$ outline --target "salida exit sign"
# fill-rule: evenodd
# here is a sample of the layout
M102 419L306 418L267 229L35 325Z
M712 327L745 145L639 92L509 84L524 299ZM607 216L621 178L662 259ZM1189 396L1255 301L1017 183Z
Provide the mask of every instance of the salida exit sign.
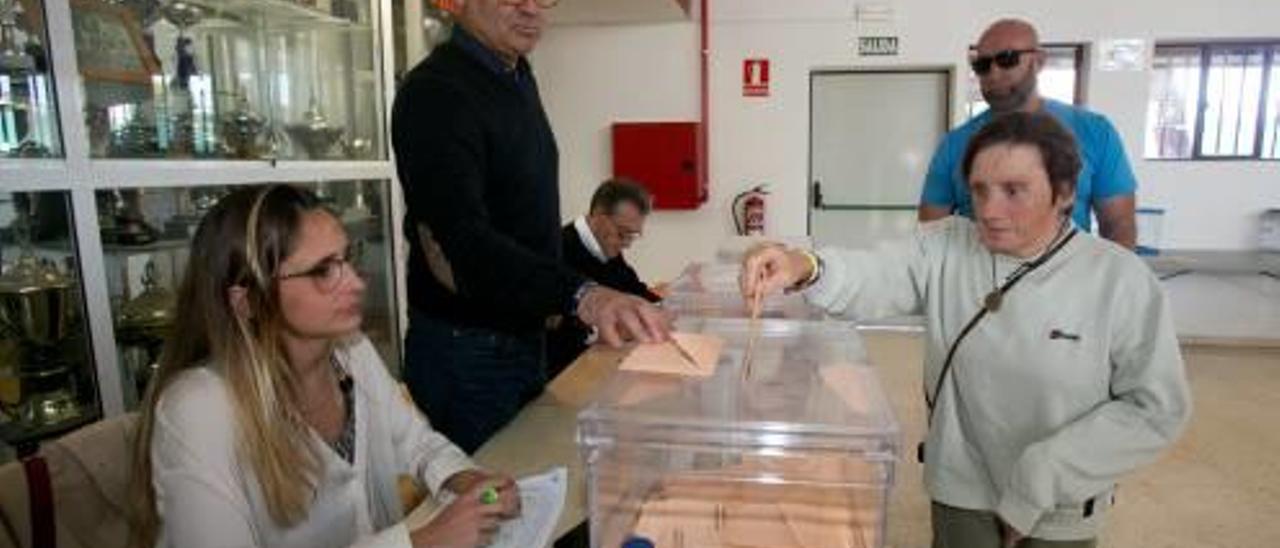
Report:
M858 38L858 54L861 56L894 56L898 55L898 48L899 44L897 36L863 36Z

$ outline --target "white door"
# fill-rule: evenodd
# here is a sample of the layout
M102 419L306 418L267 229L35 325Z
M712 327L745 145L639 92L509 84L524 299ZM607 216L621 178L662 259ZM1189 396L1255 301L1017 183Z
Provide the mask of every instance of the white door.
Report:
M909 236L917 225L916 207L932 153L948 127L950 72L946 69L816 72L811 75L811 138L809 231L816 245L838 245L858 248L873 247L877 242Z

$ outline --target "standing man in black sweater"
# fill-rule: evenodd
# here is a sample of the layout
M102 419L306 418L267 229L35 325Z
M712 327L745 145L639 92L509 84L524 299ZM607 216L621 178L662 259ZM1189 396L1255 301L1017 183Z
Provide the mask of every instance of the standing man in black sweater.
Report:
M648 191L637 182L623 178L607 180L597 188L592 197L587 215L581 216L563 227L561 232L564 263L575 271L604 286L639 297L655 303L662 299L650 290L624 258L623 253L643 232L644 223L651 209L651 200ZM586 349L591 330L576 317L561 318L548 334L548 379L556 376Z
M399 178L408 207L403 229L411 245L407 276L409 323L405 344L405 380L414 399L438 430L471 454L542 390L545 379L545 324L551 315L575 316L598 329L603 340L618 346L625 337L653 343L667 339L670 320L646 300L597 285L561 263L558 192L558 150L526 56L535 47L545 23L545 13L557 0L459 0L453 37L407 74L394 103L391 130Z

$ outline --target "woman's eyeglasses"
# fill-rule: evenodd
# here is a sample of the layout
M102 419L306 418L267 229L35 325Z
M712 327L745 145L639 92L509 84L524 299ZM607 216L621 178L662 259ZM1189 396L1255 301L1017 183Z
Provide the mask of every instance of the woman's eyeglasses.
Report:
M311 267L303 271L280 275L279 280L283 281L298 278L310 278L315 283L318 290L323 293L330 293L338 289L345 277L345 272L349 269L354 276L360 277L361 273L352 256L351 250L347 250L342 257L326 257Z
M970 58L970 65L973 71L980 76L988 74L992 67L993 63L1003 69L1011 69L1019 65L1021 61L1022 55L1039 51L1036 49L1008 49L999 51L989 55L976 55Z

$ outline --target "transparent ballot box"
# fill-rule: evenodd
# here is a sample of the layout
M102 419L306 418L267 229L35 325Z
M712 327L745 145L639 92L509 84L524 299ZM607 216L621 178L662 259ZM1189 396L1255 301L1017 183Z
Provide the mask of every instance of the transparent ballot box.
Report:
M680 330L718 336L725 340L715 372L706 378L619 370L578 418L578 441L587 469L589 516L592 548L616 548L641 537L660 547L879 548L883 546L888 496L894 481L894 464L899 452L898 427L874 371L866 362L861 337L848 324L770 319L761 321L761 332L753 347L749 376L744 376L743 358L750 343L749 320L721 318L687 318L680 321Z
M741 318L750 318L750 309L741 295L738 279L741 265L734 263L711 263L695 262L686 267L678 277L670 283L668 293L664 299L664 306L682 316ZM784 318L800 320L821 320L828 316L823 310L808 303L798 294L772 294L762 299L761 316L768 318Z

